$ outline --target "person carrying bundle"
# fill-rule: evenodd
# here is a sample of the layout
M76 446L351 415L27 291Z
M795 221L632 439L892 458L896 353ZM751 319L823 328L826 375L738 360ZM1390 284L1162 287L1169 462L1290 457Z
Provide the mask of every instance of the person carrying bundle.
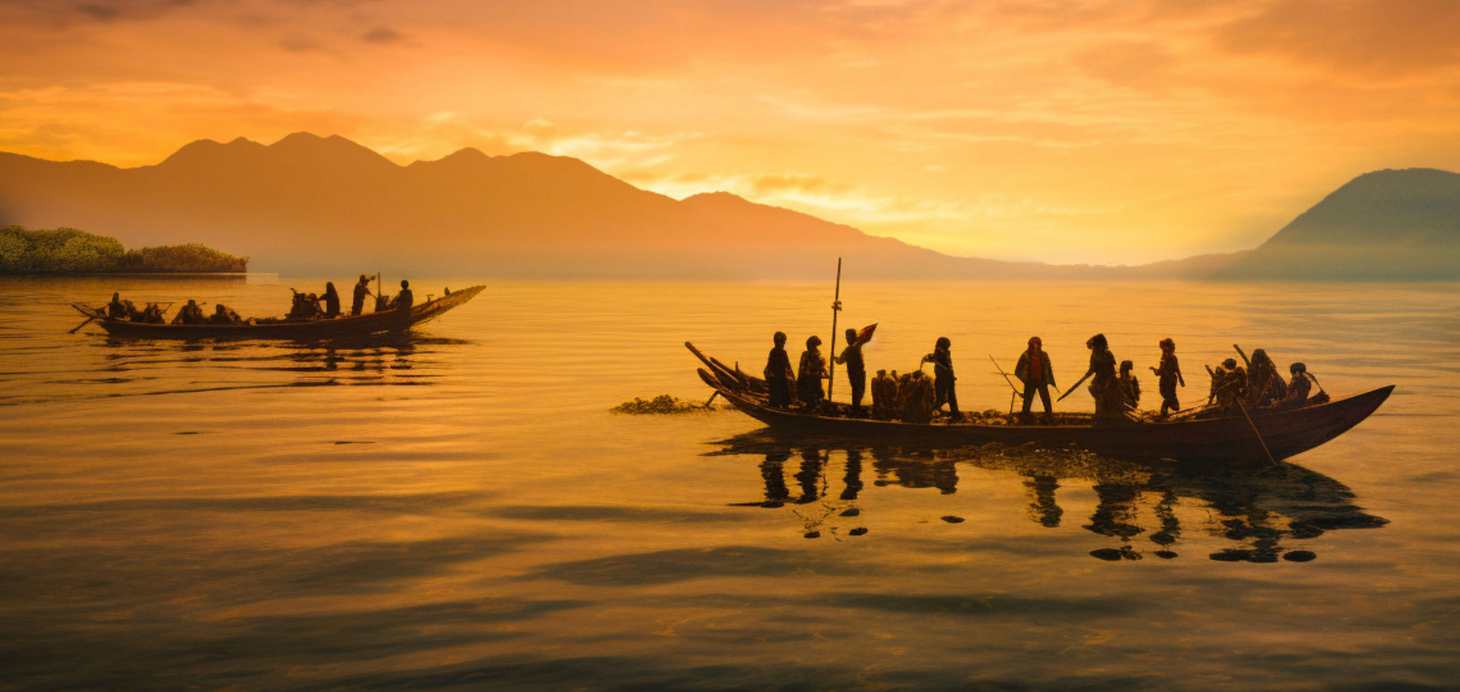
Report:
M821 382L828 377L826 359L818 352L821 341L818 336L813 335L806 340L806 349L801 356L796 379L797 397L805 407L813 412L820 407L825 397Z
M946 337L939 337L935 344L935 350L922 358L922 363L932 362L934 366L934 384L935 398L934 409L940 409L946 403L949 409L950 419L960 420L963 415L959 412L955 388L956 379L951 358L951 340Z

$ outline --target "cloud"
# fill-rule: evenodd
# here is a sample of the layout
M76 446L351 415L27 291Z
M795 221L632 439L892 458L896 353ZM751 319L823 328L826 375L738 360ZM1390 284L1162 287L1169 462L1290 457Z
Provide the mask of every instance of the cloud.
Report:
M1446 0L1275 0L1258 11L1220 27L1214 34L1218 45L1235 52L1277 55L1297 62L1370 76L1399 77L1450 71L1460 60L1460 43L1454 39L1460 32L1460 4Z

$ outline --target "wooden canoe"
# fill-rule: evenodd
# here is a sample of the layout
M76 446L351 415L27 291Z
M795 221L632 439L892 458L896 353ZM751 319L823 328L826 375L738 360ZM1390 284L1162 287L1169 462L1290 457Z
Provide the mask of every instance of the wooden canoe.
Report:
M1289 410L1253 410L1251 424L1243 416L1190 420L1096 425L1087 418L1075 424L1037 425L994 425L985 423L936 421L925 424L812 414L800 410L773 408L762 394L764 383L708 357L686 344L707 367L697 370L702 380L739 410L781 433L833 440L856 440L928 447L944 447L993 443L1012 445L1033 444L1049 448L1075 447L1114 457L1192 461L1265 461L1267 456L1253 429L1254 424L1275 458L1287 458L1315 448L1356 426L1380 407L1393 391L1393 384L1341 400Z
M384 333L399 333L437 317L449 310L465 303L485 289L478 285L414 305L407 311L391 310L335 319L291 320L257 324L202 324L184 325L141 323L104 317L104 310L73 303L74 308L86 316L95 318L103 329L114 337L150 339L256 339L308 341L360 337Z

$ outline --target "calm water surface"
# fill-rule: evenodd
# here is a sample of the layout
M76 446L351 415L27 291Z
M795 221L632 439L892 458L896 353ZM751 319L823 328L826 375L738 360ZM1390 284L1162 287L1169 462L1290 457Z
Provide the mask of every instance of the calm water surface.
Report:
M829 286L805 284L499 283L410 341L331 345L110 341L93 326L73 335L72 301L104 302L114 287L137 299L224 301L246 315L282 313L290 285L317 291L318 280L5 279L0 291L0 689L524 689L1061 689L1182 690L1453 689L1460 673L1460 298L1455 285L1315 285L860 283L848 274L841 327L880 322L868 365L908 371L940 334L952 338L964 408L1007 408L1009 394L986 354L1010 368L1029 335L1042 335L1062 385L1082 374L1085 337L1104 330L1118 357L1154 366L1160 337L1174 336L1188 377L1183 401L1205 399L1204 364L1232 356L1231 343L1267 348L1282 365L1301 358L1335 396L1396 383L1396 393L1378 414L1338 440L1274 468L1202 469L1127 464L1076 453L1019 448L930 451L781 441L736 412L634 417L607 412L633 396L706 397L684 339L757 373L775 328L801 339L829 333ZM418 295L473 282L417 279ZM1064 402L1088 410L1087 395Z

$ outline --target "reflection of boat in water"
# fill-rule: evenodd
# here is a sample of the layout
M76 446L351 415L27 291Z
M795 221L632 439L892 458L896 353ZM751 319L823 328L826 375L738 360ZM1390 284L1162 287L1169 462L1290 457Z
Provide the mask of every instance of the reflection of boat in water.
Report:
M142 323L104 317L103 310L78 304L72 306L82 314L95 319L112 337L171 339L257 339L310 341L367 337L375 334L404 332L470 300L486 288L478 285L414 305L408 311L390 310L334 319L294 320L248 324L164 324Z
M1057 499L1061 488L1080 484L1095 494L1095 505L1082 529L1113 540L1114 546L1089 551L1092 556L1107 560L1177 557L1183 545L1198 544L1212 560L1262 562L1311 560L1314 552L1291 548L1291 541L1312 539L1332 530L1380 527L1388 522L1355 506L1353 492L1335 479L1291 463L1261 464L1216 473L1208 466L1174 463L1150 464L1112 459L1080 451L1040 451L991 445L936 450L791 441L762 431L717 442L710 456L759 456L765 498L737 504L770 508L792 507L805 523L808 537L841 533L849 521L866 531L858 500L866 493L865 473L870 463L873 487L933 488L945 496L957 493L960 466L1003 472L1022 477L1029 520L1048 528L1057 528L1071 521ZM956 524L964 518L950 515L941 520ZM1210 538L1228 544L1211 550ZM788 470L794 483L786 483ZM833 479L842 477L840 488Z
M1252 411L1252 421L1243 416L1102 425L1092 425L1090 418L1062 414L1067 423L1051 425L991 424L976 421L917 423L818 414L770 407L764 381L747 375L699 352L691 343L685 345L707 366L698 370L702 380L741 411L780 432L829 439L851 439L931 446L952 446L993 443L1010 445L1035 444L1052 448L1076 447L1116 457L1220 461L1267 459L1262 442L1276 459L1287 458L1321 445L1362 422L1384 402L1393 390L1392 385L1340 400L1288 410L1259 409Z

